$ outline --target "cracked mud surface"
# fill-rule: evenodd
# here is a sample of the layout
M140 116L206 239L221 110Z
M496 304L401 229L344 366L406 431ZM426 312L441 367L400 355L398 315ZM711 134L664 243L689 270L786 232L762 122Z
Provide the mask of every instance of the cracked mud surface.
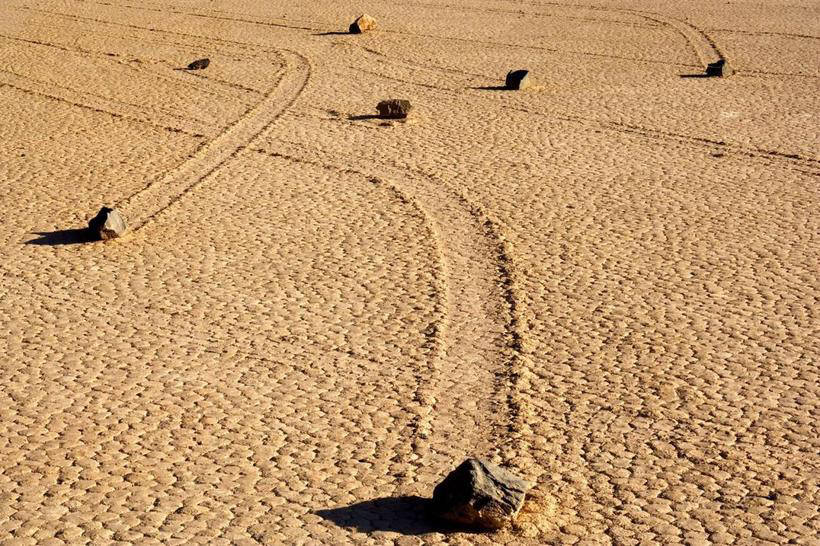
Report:
M340 34L361 8L351 3L216 1L9 0L0 7L0 182L3 229L0 240L0 543L198 543L817 544L820 527L818 262L820 14L813 3L608 2L601 4L501 0L374 2L367 7L380 29L357 37ZM539 483L516 528L489 536L441 528L422 516L434 485L466 456L485 456ZM120 207L132 227L126 237L106 244L84 242L80 229L102 204ZM367 119L382 98L409 98L415 109L406 123ZM532 70L541 88L521 94L494 90L515 67ZM727 79L682 78L723 57L737 72ZM211 58L209 69L193 73L177 69L202 56Z

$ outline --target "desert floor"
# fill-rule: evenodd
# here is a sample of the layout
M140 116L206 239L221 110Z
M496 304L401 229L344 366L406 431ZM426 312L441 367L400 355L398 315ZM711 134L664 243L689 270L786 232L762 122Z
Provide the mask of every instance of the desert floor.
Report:
M820 241L820 6L814 1L602 1L590 5L530 0L316 2L275 0L3 0L0 6L0 485L0 543L418 543L819 544L820 454ZM422 511L435 486L463 457L485 456L538 483L516 527L494 535L454 532L426 520ZM127 236L110 242L86 242L81 230L102 204L118 206L131 223ZM406 122L375 119L375 104L384 98L407 98L416 107ZM508 69L530 68L540 87L522 93L499 90ZM738 73L729 78L686 78L723 57ZM379 30L361 35L344 33L362 9L377 18ZM178 70L201 56L212 60L203 72Z

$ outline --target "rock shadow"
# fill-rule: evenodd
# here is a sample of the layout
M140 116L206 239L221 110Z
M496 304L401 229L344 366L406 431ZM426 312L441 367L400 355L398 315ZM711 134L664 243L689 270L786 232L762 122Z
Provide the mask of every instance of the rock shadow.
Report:
M95 242L100 240L98 236L91 230L86 227L81 229L67 229L48 232L33 232L39 237L28 241L24 244L54 246L76 244L81 244Z
M339 508L315 511L315 514L340 527L352 528L360 532L368 533L377 531L394 532L404 535L422 535L435 532L445 532L462 531L435 520L430 514L430 499L414 496L399 496L378 498Z
M348 31L327 31L329 32L314 33L313 36L333 36L348 35L355 34Z
M704 73L697 73L695 74L680 74L679 77L682 78L713 78L718 76L709 75Z
M499 86L487 86L469 87L468 89L474 90L493 91L511 91L514 90L504 85Z
M351 121L371 120L378 119L386 119L377 114L368 114L364 115L350 115L346 118Z

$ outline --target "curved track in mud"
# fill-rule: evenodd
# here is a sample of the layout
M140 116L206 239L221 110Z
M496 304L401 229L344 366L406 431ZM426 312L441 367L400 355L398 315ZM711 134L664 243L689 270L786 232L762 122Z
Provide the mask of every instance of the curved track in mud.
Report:
M267 92L259 103L222 131L218 136L202 145L192 157L143 189L117 204L132 221L133 230L137 230L182 196L196 187L199 183L218 169L243 147L248 145L277 119L300 95L310 76L310 64L304 56L290 51L281 51L283 69L278 83Z

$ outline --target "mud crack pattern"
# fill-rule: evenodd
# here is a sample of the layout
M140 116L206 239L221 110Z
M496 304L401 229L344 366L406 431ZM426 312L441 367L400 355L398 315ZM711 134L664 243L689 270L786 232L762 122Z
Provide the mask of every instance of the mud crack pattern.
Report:
M0 9L0 107L10 123L0 124L0 205L5 227L0 237L0 544L156 543L815 544L820 533L818 433L818 204L817 65L817 6L733 7L657 2L583 4L539 1L370 3L381 30L354 38L338 33L358 8L347 3L9 0ZM423 498L462 457L484 455L539 483L530 505L514 528L491 536L446 532L423 517ZM81 227L102 203L120 206L132 223L131 234L110 244L82 244ZM408 98L416 107L407 123L371 119L375 103L386 97ZM508 69L533 69L542 87L531 94L494 91ZM680 78L719 58L728 59L737 74L728 80ZM213 61L207 71L191 73L175 69L205 55Z

